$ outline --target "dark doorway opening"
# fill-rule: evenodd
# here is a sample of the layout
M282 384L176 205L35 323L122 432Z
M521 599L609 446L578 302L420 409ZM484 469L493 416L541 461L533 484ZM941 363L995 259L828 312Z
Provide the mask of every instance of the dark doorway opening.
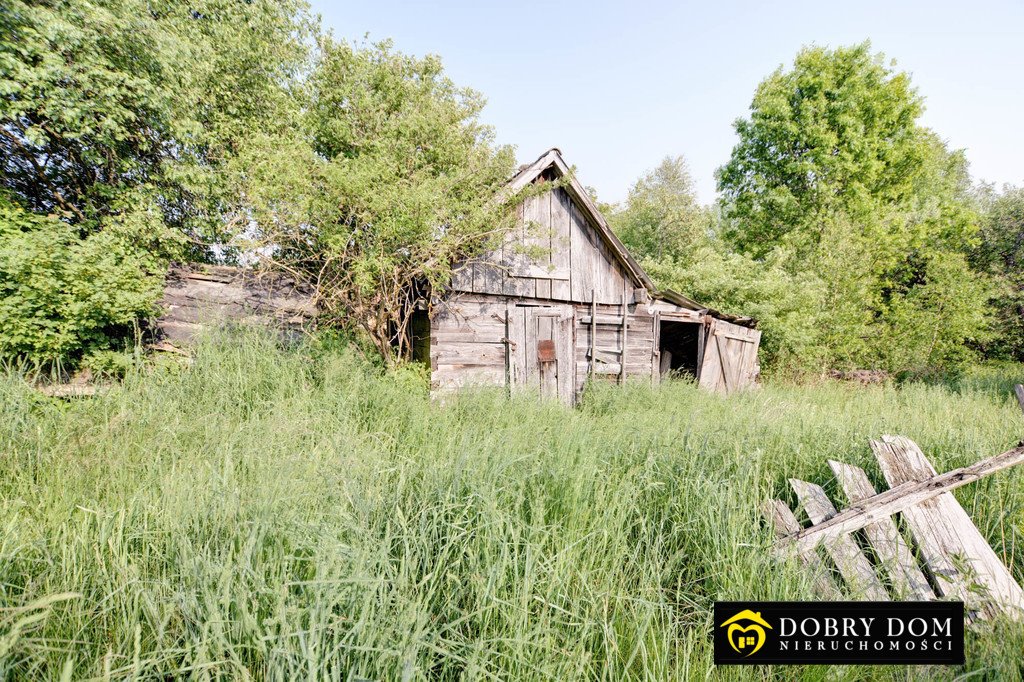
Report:
M430 367L430 319L425 307L417 307L410 316L408 324L408 331L410 346L411 361L422 363Z
M672 374L696 379L698 374L699 359L699 340L703 325L696 323L671 321L662 318L660 324L659 348L661 360L660 373L663 378Z

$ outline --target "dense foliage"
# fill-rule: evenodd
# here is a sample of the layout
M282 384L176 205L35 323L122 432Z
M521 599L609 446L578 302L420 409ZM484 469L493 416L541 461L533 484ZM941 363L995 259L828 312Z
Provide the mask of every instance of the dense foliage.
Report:
M316 284L326 322L361 326L385 356L404 349L409 305L419 286L445 283L453 262L482 247L504 226L504 210L492 200L514 165L511 150L494 147L492 132L476 120L484 100L448 80L437 57L412 58L393 51L388 44L353 47L318 32L302 2L211 0L195 3L128 1L31 3L18 0L0 13L4 38L0 52L0 150L4 155L0 187L4 204L2 288L13 292L0 333L0 352L45 363L69 359L117 343L123 323L152 314L159 275L169 258L261 261L266 266L285 269ZM74 279L86 273L72 264L101 244L112 251L105 259L89 261L100 277L93 282ZM105 302L90 293L92 287L115 281L133 282L122 295L112 291ZM66 317L70 308L87 310L88 324ZM38 301L32 306L15 305L18 299ZM41 279L53 290L43 295Z
M491 244L510 223L508 203L496 200L513 167L513 156L478 119L484 99L448 79L437 56L409 57L387 43L352 45L323 34L301 0L205 0L187 5L167 0L58 0L46 3L10 0L0 12L0 189L0 357L70 365L99 351L133 344L140 322L154 313L162 274L170 258L244 262L287 271L315 285L325 324L358 328L387 360L407 354L410 305L425 291L446 284L453 264ZM835 49L807 48L760 83L747 118L736 122L738 143L718 175L722 201L713 209L699 204L683 157L668 157L634 184L624 205L611 211L610 222L659 283L714 306L758 317L764 331L764 366L771 371L864 367L913 372L949 371L980 357L1023 358L1020 190L972 189L964 156L918 122L925 102L905 75L863 44Z
M664 158L657 167L640 178L630 190L625 205L619 210L611 210L609 217L613 227L622 240L628 245L635 257L661 260L684 258L705 240L712 220L710 211L699 204L689 170L683 156Z
M272 123L292 105L287 86L304 58L303 36L307 29L300 2L209 0L186 4L171 1L125 0L31 2L10 0L0 10L0 289L6 293L0 328L0 353L43 363L76 360L84 353L124 342L124 328L152 313L166 261L173 256L209 257L238 209L226 178L228 162L253 131Z
M977 358L980 351L1014 344L1006 333L994 344L990 300L999 290L992 271L1008 276L1012 217L985 217L972 189L963 152L948 150L935 133L919 124L924 102L911 85L909 75L894 70L866 44L832 50L816 47L801 50L789 71L780 68L757 87L749 118L737 121L738 144L718 175L722 198L716 219L704 230L690 230L684 247L667 254L650 248L651 240L636 226L638 211L633 193L614 223L628 245L640 251L656 280L713 305L759 317L765 333L765 365L772 370L819 370L831 367L870 367L902 372L952 371ZM686 176L666 179L663 170L644 177L647 195L672 196L678 211L697 216ZM1000 300L1004 318L1012 317L1011 291ZM1013 214L1007 198L991 208ZM979 236L987 245L978 251Z
M394 52L389 42L359 48L324 37L306 89L301 115L280 135L255 135L243 162L246 172L244 188L256 226L251 237L269 262L317 283L320 307L327 321L360 326L387 360L403 356L409 348L408 323L413 303L422 292L448 283L453 264L480 250L499 234L510 218L505 205L494 200L514 169L512 149L495 147L491 130L477 121L484 100L477 93L457 86L445 75L437 57L416 58Z
M999 333L986 350L994 357L1024 361L1024 188L1005 187L1002 193L995 193L991 187L982 187L979 196L984 216L977 246L971 256L973 264L981 271L990 274L998 284L997 293L994 301Z

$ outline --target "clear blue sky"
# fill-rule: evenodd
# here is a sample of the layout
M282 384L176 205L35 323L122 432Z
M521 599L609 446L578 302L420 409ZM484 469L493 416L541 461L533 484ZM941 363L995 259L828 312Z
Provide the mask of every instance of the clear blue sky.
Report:
M621 201L636 178L667 154L686 155L703 202L715 197L714 170L726 161L736 140L731 122L746 113L756 85L779 65L788 64L803 44L846 45L867 39L912 76L928 107L923 120L956 148L965 148L975 179L1024 185L1024 0L878 2L785 1L677 3L399 1L379 0L333 2L313 0L313 8L338 38L394 39L397 49L414 54L438 53L455 82L481 91L489 100L482 118L495 127L500 142L515 145L520 162L531 160L550 147L559 146L584 183L596 188L601 200Z

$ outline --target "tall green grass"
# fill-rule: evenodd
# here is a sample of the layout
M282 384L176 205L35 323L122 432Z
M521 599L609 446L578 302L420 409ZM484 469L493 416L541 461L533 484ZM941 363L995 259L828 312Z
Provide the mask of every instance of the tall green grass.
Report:
M790 475L830 485L828 457L862 465L878 480L866 439L890 432L915 438L941 471L1012 447L1024 432L1024 420L1007 393L1013 375L967 380L954 387L775 386L722 400L688 385L595 387L576 411L485 390L434 403L413 371L382 375L349 351L309 346L285 352L263 337L223 338L203 346L189 370L153 369L128 377L123 386L93 399L63 402L41 397L13 373L0 380L0 679L603 679L830 679L955 677L1020 679L1024 632L1002 624L969 635L967 668L711 668L711 604L716 599L811 599L807 576L766 556L771 539L756 511L763 498L785 494ZM1024 573L1022 472L1009 471L960 490L957 496L1019 579Z

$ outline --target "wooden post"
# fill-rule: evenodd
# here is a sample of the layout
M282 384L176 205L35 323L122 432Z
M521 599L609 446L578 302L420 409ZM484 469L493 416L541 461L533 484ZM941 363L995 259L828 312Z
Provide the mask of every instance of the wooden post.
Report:
M660 311L655 311L652 323L653 331L653 340L651 361L652 369L652 384L660 384Z
M698 329L697 336L698 345L697 352L697 363L696 378L699 383L702 373L706 340L706 334L708 330L707 323L709 319L706 312L702 316Z
M627 341L628 317L628 307L626 294L623 291L622 298L622 346L620 356L620 366L619 379L618 383L621 384L625 381L626 371Z
M597 310L596 307L596 289L592 289L591 312L590 343L590 349L589 376L592 381L595 369L596 357Z
M1024 387L1020 384L1016 384L1014 387L1014 392L1020 407L1024 412Z

